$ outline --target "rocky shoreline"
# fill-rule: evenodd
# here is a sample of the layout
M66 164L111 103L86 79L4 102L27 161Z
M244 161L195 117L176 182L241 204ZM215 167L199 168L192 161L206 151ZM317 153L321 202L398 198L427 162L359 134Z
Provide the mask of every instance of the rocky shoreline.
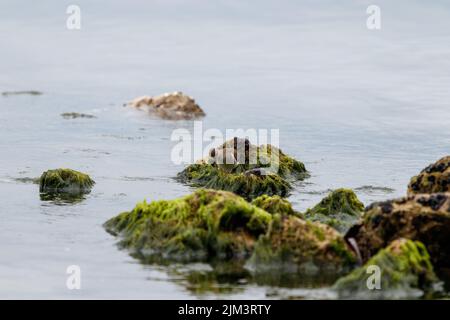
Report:
M208 156L188 166L177 175L178 181L197 189L193 193L177 199L138 203L131 211L119 214L104 223L104 228L119 239L119 246L145 262L160 263L182 262L186 263L197 262L234 264L231 272L247 273L261 284L278 284L275 275L297 278L313 277L326 274L333 275L333 289L339 298L415 298L438 297L444 294L443 283L450 278L450 156L445 157L430 165L410 180L405 197L371 204L365 207L352 190L343 188L333 190L316 205L304 212L297 212L286 198L297 182L308 178L309 174L304 164L271 145L253 145L248 139L236 137L208 151ZM91 191L96 182L86 174L70 169L46 170L37 181L42 199L81 197ZM154 97L147 96L133 100L129 105L136 108L144 107L161 118L171 120L192 119L204 116L204 112L191 97L177 92ZM379 271L378 283L373 281L376 290L370 289L370 270Z

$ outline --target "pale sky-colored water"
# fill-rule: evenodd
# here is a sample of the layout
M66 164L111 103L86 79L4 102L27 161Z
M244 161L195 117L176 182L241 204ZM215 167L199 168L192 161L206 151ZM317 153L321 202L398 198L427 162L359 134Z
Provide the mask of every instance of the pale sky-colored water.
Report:
M328 290L282 289L252 284L232 285L229 293L199 295L192 292L185 273L176 274L170 268L142 265L115 246L116 240L100 227L105 220L133 206L142 199L169 199L186 194L191 190L171 179L183 168L170 163L171 131L180 127L192 129L191 122L165 122L122 107L123 102L140 95L180 90L194 96L207 113L203 128L279 128L282 150L305 162L313 177L297 186L290 199L299 211L314 205L332 188L353 187L364 204L403 195L410 177L450 151L450 6L444 1L380 1L382 30L372 32L366 28L366 8L372 1L251 1L179 1L76 1L82 10L81 31L66 30L66 3L43 1L30 5L28 1L1 1L0 6L0 91L39 90L44 95L0 97L0 298L255 298L297 296L312 298L330 296ZM45 169L68 166L87 172L98 182L93 191L82 203L63 206L41 201L36 185L17 182L15 178L39 176ZM82 267L82 291L67 291L65 268L73 263ZM95 114L97 119L64 120L59 114L73 111Z

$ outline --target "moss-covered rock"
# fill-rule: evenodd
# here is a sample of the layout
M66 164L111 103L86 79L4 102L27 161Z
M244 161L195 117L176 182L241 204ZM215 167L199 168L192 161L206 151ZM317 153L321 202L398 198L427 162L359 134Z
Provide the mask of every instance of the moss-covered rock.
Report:
M431 257L432 263L437 271L442 268L450 268L450 193L436 193L431 195L421 194L388 201L375 203L369 206L366 211L361 222L350 228L345 237L349 239L353 238L356 242L363 260L366 261L392 241L399 238L405 238L422 242L426 247Z
M237 174L227 172L212 165L194 164L189 166L178 175L179 180L188 183L193 186L219 190L224 190L233 192L249 200L264 194L287 196L292 187L290 183L279 176L275 174L258 174L255 172L237 173Z
M250 143L248 139L244 139L234 138L217 147L210 150L209 156L189 166L179 173L178 177L180 181L195 186L221 190L231 191L248 199L253 199L263 194L274 195L287 196L292 187L289 181L300 180L308 176L304 164L286 155L279 149L271 145L255 146Z
M408 188L408 195L424 193L450 192L450 156L446 156L422 170L419 175L413 177L410 182Z
M319 223L301 220L286 201L278 197L262 197L255 200L253 205L232 192L204 189L199 189L190 195L169 201L164 200L138 203L132 211L122 213L106 222L104 226L108 232L121 237L119 245L130 250L133 256L139 258L145 263L166 264L175 261L188 262L203 261L218 266L232 261L241 278L243 270L251 271L245 277L246 281L255 281L266 284L293 285L292 278L298 283L309 283L310 277L320 276L320 282L325 280L332 284L341 273L349 271L356 263L356 257L339 233L330 227ZM282 276L266 276L275 271ZM260 205L271 212L262 209L255 204ZM332 274L332 278L323 276Z
M143 96L135 99L127 103L129 106L145 110L161 118L169 120L186 120L193 119L205 116L205 113L192 97L186 95L181 92L174 92L172 93L167 93L157 96Z
M271 214L249 203L242 198L230 192L200 189L192 194L175 200L165 201L166 200L139 203L131 212L125 212L111 219L105 223L105 227L110 233L122 236L121 245L134 251L138 251L144 255L156 256L162 259L186 261L207 261L213 259L240 259L248 257L251 253L255 242L259 235L265 233L272 218Z
M252 201L252 204L268 212L273 214L290 215L295 215L297 214L288 200L284 199L279 196L273 196L263 195L258 197Z
M261 236L255 246L254 252L247 265L257 274L276 271L293 274L312 275L322 273L328 273L339 274L349 270L356 262L356 258L354 254L347 245L342 236L336 231L330 227L323 224L303 220L295 216L283 216L279 214L275 214L269 227L269 231L265 235Z
M341 188L333 191L319 202L317 205L312 208L307 210L304 215L305 219L312 221L318 221L331 226L340 232L344 233L354 224L360 219L364 210L364 206L353 191L349 189L345 189Z
M40 190L41 194L45 194L49 195L56 194L82 194L89 193L91 189L95 183L88 175L71 169L56 169L54 170L48 170L42 174L39 180Z
M434 272L429 255L424 245L420 242L404 239L399 239L394 241L386 248L381 250L374 256L362 267L356 269L346 276L338 280L334 286L340 298L350 298L371 299L388 298L393 299L419 297L426 293L430 293L438 288L438 279ZM379 283L375 278L379 273Z

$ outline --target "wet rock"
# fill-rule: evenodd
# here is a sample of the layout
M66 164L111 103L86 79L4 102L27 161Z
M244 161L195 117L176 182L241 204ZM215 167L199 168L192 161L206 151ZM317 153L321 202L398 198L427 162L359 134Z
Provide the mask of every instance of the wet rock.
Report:
M273 174L261 175L257 175L241 173L233 173L220 169L216 166L208 165L195 164L189 166L178 175L179 180L193 186L221 190L231 191L249 200L253 199L264 194L272 195L276 194L282 196L287 196L292 187L289 182L277 175Z
M344 233L361 218L364 208L363 204L352 190L342 188L333 191L319 202L317 205L312 208L307 210L304 215L305 219L312 221L318 221L333 227L340 232Z
M450 192L450 156L447 156L430 165L420 172L419 175L413 177L410 182L408 186L408 195L414 194L425 193Z
M137 98L127 103L128 106L146 110L159 117L170 120L186 120L193 119L205 116L204 112L192 97L186 95L181 92L175 92L173 93L168 93L157 96L145 96Z
M209 156L188 167L177 175L180 181L191 185L221 190L231 191L248 199L253 199L264 194L286 196L292 188L290 182L306 178L308 174L303 163L288 156L278 149L270 145L256 146L251 144L248 139L233 138L218 147L210 150Z
M230 271L226 278L238 275L240 279L255 279L260 283L281 283L285 285L294 279L303 283L307 276L328 274L332 276L333 283L337 276L353 267L356 261L355 254L351 251L341 235L333 229L323 224L305 221L297 217L281 198L270 199L266 197L256 200L256 204L278 203L278 205L264 205L266 209L284 213L270 213L230 192L204 189L200 189L192 194L175 200L146 202L139 203L132 211L122 213L106 222L104 226L108 232L120 237L120 247L129 249L133 256L145 263L167 264L173 262L206 262L218 266L230 262L238 268ZM274 271L281 275L287 274L282 277L272 277Z
M339 298L350 299L394 299L417 298L440 290L439 280L435 274L426 248L421 242L404 239L394 240L387 248L381 250L374 256L362 267L356 269L346 276L338 280L333 288L338 292ZM377 272L379 272L380 279L378 283L376 281Z
M27 91L8 91L2 92L2 95L6 97L10 96L19 95L42 95L43 93L39 91L33 90L29 90Z
M121 236L121 246L139 252L145 256L155 256L164 260L187 261L208 261L212 259L245 259L251 254L255 242L260 235L265 233L272 218L271 214L249 203L242 198L230 192L200 189L192 194L175 200L146 202L139 203L132 211L123 213L111 219L105 223L105 227L110 233Z
M74 119L81 118L92 119L97 118L93 115L88 114L73 112L70 112L66 113L62 113L61 116L62 117L65 119Z
M47 197L56 194L60 194L64 193L69 194L82 194L89 193L91 189L95 183L88 175L71 169L57 169L53 170L48 170L42 174L39 180L40 190L41 193L46 195Z
M426 247L431 257L432 262L436 270L450 267L450 193L436 193L431 195L423 194L415 195L388 201L375 203L366 208L366 211L361 222L350 228L345 237L349 239L353 238L356 242L362 257L365 262L381 249L387 246L392 241L401 237L422 242Z
M274 215L267 234L261 237L256 244L253 254L247 265L257 274L263 274L269 272L277 272L291 274L311 275L324 274L340 274L344 272L348 272L356 263L356 258L354 254L347 245L342 236L332 228L323 224L314 222L306 221L295 216L284 216L278 214Z

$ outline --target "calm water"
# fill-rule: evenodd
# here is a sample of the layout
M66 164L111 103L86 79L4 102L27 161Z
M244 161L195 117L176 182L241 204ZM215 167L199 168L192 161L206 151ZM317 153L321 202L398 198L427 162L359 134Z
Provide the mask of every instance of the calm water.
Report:
M382 30L367 31L365 10L371 1L270 1L112 1L76 1L82 11L82 30L69 32L65 26L66 4L55 1L40 1L30 6L28 1L4 0L0 3L0 91L37 90L44 92L39 96L0 96L0 298L287 298L332 298L332 293L326 288L310 288L309 284L292 289L258 284L252 281L223 282L210 273L209 265L167 266L144 265L116 247L116 240L102 229L103 222L144 199L169 199L187 194L192 190L174 181L173 177L183 168L170 162L171 134L175 128L193 128L192 122L168 122L150 118L143 113L121 107L123 102L140 95L180 90L194 96L207 113L203 128L279 128L282 150L305 162L313 177L298 186L290 198L299 211L314 205L332 188L353 187L364 204L403 195L410 177L435 160L450 153L450 5L444 1L377 1L382 11ZM17 179L38 177L45 169L69 167L89 173L98 183L82 203L68 204L40 201L38 186ZM66 267L73 264L80 265L82 272L82 289L71 291L66 288ZM96 115L95 119L66 120L59 115L64 112L82 112Z

